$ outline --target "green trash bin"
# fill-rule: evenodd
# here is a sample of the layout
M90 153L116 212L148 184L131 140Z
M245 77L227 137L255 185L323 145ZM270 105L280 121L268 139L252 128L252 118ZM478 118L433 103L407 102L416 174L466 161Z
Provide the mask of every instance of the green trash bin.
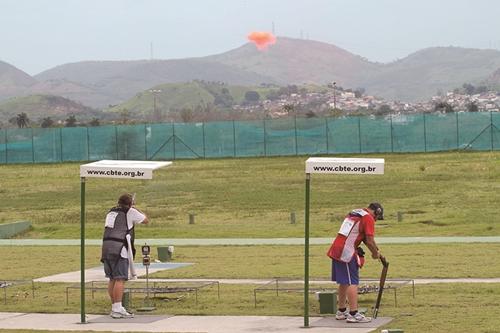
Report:
M319 301L320 307L320 314L335 314L337 311L337 301L336 292L317 292L317 297Z
M162 262L167 262L172 260L173 254L173 246L167 246L165 247L159 247L157 248L158 254L158 260L160 260Z

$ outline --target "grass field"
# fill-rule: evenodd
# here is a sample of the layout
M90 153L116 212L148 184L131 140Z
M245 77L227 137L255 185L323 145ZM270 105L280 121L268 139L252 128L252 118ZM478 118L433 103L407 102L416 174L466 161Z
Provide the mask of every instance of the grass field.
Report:
M304 193L304 157L282 157L214 160L175 161L173 166L158 172L153 181L136 181L87 179L87 238L101 238L104 215L123 191L136 192L138 204L151 218L151 224L137 229L138 238L303 237ZM333 237L343 216L349 210L376 200L384 204L386 220L377 222L377 236L491 236L500 234L500 227L495 219L499 198L500 152L449 152L451 153L369 155L386 159L386 174L382 176L342 176L312 175L311 237ZM80 200L79 163L36 165L0 165L0 223L29 219L34 227L19 238L80 238ZM410 287L403 287L398 293L398 308L394 303L390 292L385 294L380 315L395 317L390 326L402 328L407 332L498 332L500 319L490 314L500 312L498 298L500 287L493 284L436 284L417 286L416 297L412 299ZM300 246L176 246L174 256L175 262L192 262L196 265L152 274L157 278L247 278L270 279L274 277L302 278L303 274L304 248ZM500 276L500 244L454 244L385 244L380 247L391 263L389 278L491 278ZM198 305L192 297L156 299L157 313L249 315L303 315L303 296L299 293L286 293L277 297L272 293L262 294L255 309L253 294L254 285L222 285L220 302L213 290L201 291ZM79 247L73 246L36 247L0 246L0 279L29 279L80 269ZM65 304L65 284L57 283L48 284L36 283L36 298L31 300L29 286L14 287L8 290L6 306L0 301L0 311L78 313L79 308L78 290L72 290L69 305ZM311 277L328 278L331 264L325 254L328 246L313 245L310 252ZM109 305L105 293L97 293L95 298L87 298L87 312L106 313ZM369 258L361 273L363 278L378 278L381 265ZM98 266L99 247L87 246L86 267ZM371 308L375 295L361 295L361 306ZM311 315L318 314L318 302L311 296ZM189 213L196 213L196 224L188 224ZM290 224L290 212L296 212L297 224ZM398 222L397 213L402 213L403 220Z
M304 195L304 157L284 157L181 161L176 161L171 167L159 171L153 181L93 179L87 179L87 238L101 238L104 214L115 204L118 195L125 191L136 192L138 205L150 216L152 223L140 231L140 237L151 238L300 237L303 233ZM312 182L311 215L311 237L325 237L335 233L340 220L350 209L363 206L375 200L384 204L387 220L379 222L377 234L382 236L475 235L500 235L500 227L492 217L492 209L499 198L500 152L449 152L451 153L369 155L386 158L386 172L384 176L332 175L314 175ZM0 165L0 223L22 220L32 221L33 229L22 237L35 238L79 238L80 198L79 164ZM194 225L187 224L189 213L196 214ZM290 224L290 212L296 212L297 224ZM403 221L397 222L397 212L402 213Z

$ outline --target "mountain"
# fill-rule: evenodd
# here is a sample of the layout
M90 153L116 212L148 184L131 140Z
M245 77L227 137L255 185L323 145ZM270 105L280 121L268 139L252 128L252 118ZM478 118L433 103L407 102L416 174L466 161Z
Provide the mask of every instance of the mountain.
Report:
M88 105L98 107L121 103L129 99L139 92L160 84L169 83L188 82L194 80L229 82L233 84L248 85L264 82L275 82L272 77L243 70L224 64L205 60L201 58L194 58L190 59L139 61L120 61L82 62L62 65L36 75L36 79L40 81L53 80L61 80L78 83L85 87L101 94L100 100L87 101ZM76 100L82 101L82 97Z
M465 83L478 84L493 74L496 70L500 69L500 52L493 50L485 50L454 47L435 47L422 50L409 55L405 58L389 64L381 66L381 71L372 78L367 78L358 83L369 93L390 100L412 101L428 99L439 91L448 91L460 87Z
M0 61L0 100L20 95L29 89L29 87L37 83L37 80L32 77L28 74L7 63Z
M32 94L45 94L62 96L96 108L105 108L128 101L139 93L163 84L199 81L221 82L231 85L258 86L263 83L283 85L324 84L334 82L345 88L364 88L366 93L387 99L411 102L428 99L440 90L445 91L460 87L465 83L478 84L499 82L494 73L500 69L500 51L447 47L437 47L421 50L397 61L385 64L373 62L333 45L316 41L279 37L275 45L271 45L267 51L260 51L252 44L245 44L240 47L220 54L196 58L164 60L114 61L89 61L60 65L32 77L10 65L0 62L0 100L10 97Z

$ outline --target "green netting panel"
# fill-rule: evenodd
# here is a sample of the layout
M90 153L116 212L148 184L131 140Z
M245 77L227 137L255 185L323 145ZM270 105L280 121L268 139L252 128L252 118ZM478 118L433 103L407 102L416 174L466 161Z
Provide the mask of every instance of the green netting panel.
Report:
M446 113L444 114L424 114L425 118L426 147L426 151L435 151L452 150L458 148L457 123L457 117L455 113Z
M297 136L297 148L298 154L313 154L311 155L327 153L327 145L326 118L296 118Z
M34 128L33 134L34 159L36 163L51 162L60 162L61 160L62 145L61 144L61 128Z
M364 117L360 119L361 152L365 153L378 152L392 152L391 125L390 117L385 118L381 117Z
M240 157L249 156L265 156L264 126L264 121L239 121L235 122L235 126L236 156Z
M7 144L6 146L7 135L6 130L0 130L0 163L4 164L7 163Z
M118 131L116 126L104 126L100 127L88 127L89 136L89 160L114 159L118 159Z
M295 155L297 154L295 121L292 117L287 119L283 119L265 120L265 134L266 152L266 156Z
M328 128L327 145L328 153L358 153L361 151L360 142L360 136L359 131L360 119L356 117L344 117L342 118L328 119L327 124Z
M491 135L491 113L487 112L483 112L479 113L458 113L458 125L460 147L461 149L484 150L489 150L492 148Z
M392 146L394 152L421 152L425 150L424 133L424 125L423 114L417 115L396 115L391 118L392 124Z
M32 128L25 128L23 129L7 129L7 163L33 163L34 161L33 147L32 136Z
M500 149L500 113L496 112L491 112L492 118L492 139L493 141L492 145L494 150Z
M175 135L174 139L175 151L175 158L202 158L205 156L204 137L204 123L175 123L173 128Z
M146 137L147 147L146 145L147 159L150 160L170 160L175 158L174 147L173 124L150 124L146 126Z
M146 130L144 125L129 125L125 126L117 126L117 144L118 160L146 160L146 140L145 142L146 135L145 130Z
M89 161L88 146L88 133L86 127L71 127L69 128L61 128L61 138L62 142L61 157L62 161Z
M212 122L208 123L205 123L205 157L228 157L235 156L235 146L234 142L235 130L235 124L232 122Z

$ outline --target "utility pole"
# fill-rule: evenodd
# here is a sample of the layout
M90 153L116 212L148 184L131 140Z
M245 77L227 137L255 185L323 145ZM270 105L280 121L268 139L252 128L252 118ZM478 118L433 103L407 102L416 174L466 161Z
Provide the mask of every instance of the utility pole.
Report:
M162 92L162 90L158 89L150 89L152 90L148 90L153 94L153 110L154 120L157 122L161 121L161 115L157 107L157 94Z

